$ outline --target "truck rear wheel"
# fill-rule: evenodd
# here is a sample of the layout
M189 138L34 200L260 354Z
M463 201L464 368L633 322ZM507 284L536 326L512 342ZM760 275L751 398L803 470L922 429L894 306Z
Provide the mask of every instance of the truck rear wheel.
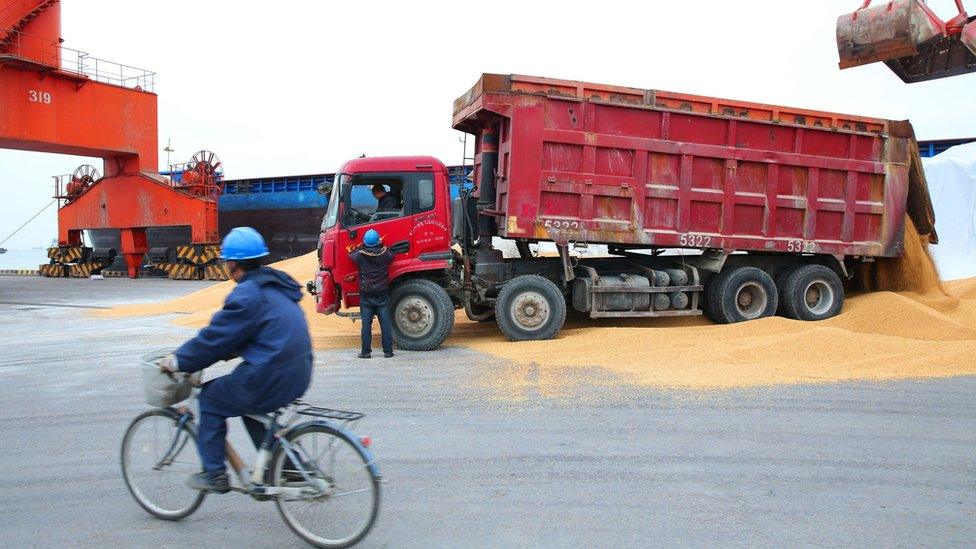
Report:
M552 281L537 275L523 275L514 278L503 286L495 302L495 316L500 329L512 341L552 339L564 325L566 315L566 300L559 288Z
M778 301L776 285L768 274L756 267L739 266L725 269L708 284L705 312L715 323L727 324L772 316L776 313Z
M785 316L799 320L821 320L835 316L839 313L843 305L844 291L840 277L831 269L822 265L805 265L794 270L787 278L781 291L784 300L782 307Z
M396 286L391 295L392 323L394 343L401 349L413 351L425 351L434 349L441 345L451 333L454 323L454 306L449 296L443 288L429 280L417 279L408 281Z
M777 290L778 301L777 314L782 316L786 316L786 312L784 306L786 299L784 295L784 289L786 286L786 282L791 275L803 265L789 265L778 270L775 275L774 280Z

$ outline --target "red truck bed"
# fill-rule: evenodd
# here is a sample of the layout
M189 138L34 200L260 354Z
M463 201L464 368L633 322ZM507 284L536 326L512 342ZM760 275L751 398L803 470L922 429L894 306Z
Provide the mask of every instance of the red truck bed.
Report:
M542 78L485 74L454 106L454 128L478 135L487 125L496 125L499 134L496 209L485 213L497 217L498 235L509 238L615 244L631 247L683 247L868 256L897 256L902 250L913 136L907 123L673 93Z

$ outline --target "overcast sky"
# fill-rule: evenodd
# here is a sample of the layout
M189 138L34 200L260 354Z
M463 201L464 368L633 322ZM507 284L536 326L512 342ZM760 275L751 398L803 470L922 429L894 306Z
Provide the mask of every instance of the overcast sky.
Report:
M835 32L836 17L857 7L861 0L781 1L526 2L329 2L295 1L278 4L232 1L63 0L63 44L101 58L156 71L161 150L171 138L174 162L186 160L201 147L220 155L229 178L332 172L345 160L359 155L432 154L449 164L461 161L460 133L451 130L451 104L485 72L516 73L683 92L898 119L911 118L920 139L976 136L976 74L906 86L882 64L838 71ZM15 151L0 150L0 240L51 199L52 175L68 173L87 161L101 168L101 160ZM3 246L11 249L48 245L56 235L56 213L52 207ZM930 0L933 10L948 19L954 10L952 0ZM160 150L161 169L167 156Z

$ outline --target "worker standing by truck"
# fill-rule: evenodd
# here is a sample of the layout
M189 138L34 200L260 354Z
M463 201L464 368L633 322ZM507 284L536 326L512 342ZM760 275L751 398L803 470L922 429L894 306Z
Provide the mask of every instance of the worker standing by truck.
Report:
M393 259L393 253L383 245L379 233L374 229L368 229L363 238L363 247L350 252L350 258L359 267L360 295L360 308L362 324L361 333L361 351L357 357L365 359L371 358L372 342L372 323L374 315L379 318L382 346L385 359L393 357L392 340L388 268Z

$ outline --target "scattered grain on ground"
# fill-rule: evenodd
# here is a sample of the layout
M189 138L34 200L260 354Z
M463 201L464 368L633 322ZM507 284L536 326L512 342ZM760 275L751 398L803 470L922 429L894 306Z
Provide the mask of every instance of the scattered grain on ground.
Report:
M592 379L592 368L599 368L612 382L680 388L728 388L856 380L879 380L976 374L976 278L941 284L924 244L918 237L906 238L906 255L902 261L886 262L870 276L871 287L882 290L848 297L842 315L822 322L802 322L776 317L727 326L715 325L703 318L595 320L571 314L557 340L508 343L493 323L472 323L458 312L454 333L445 345L461 346L491 354L509 361L482 380L511 398L532 393L564 395L567 388ZM184 313L174 319L177 324L196 327L205 325L235 283L224 282L166 303L120 307L100 314L129 316ZM314 301L308 295L302 299L316 348L356 348L359 344L359 325L341 317L314 314ZM274 264L302 283L313 277L315 253Z

